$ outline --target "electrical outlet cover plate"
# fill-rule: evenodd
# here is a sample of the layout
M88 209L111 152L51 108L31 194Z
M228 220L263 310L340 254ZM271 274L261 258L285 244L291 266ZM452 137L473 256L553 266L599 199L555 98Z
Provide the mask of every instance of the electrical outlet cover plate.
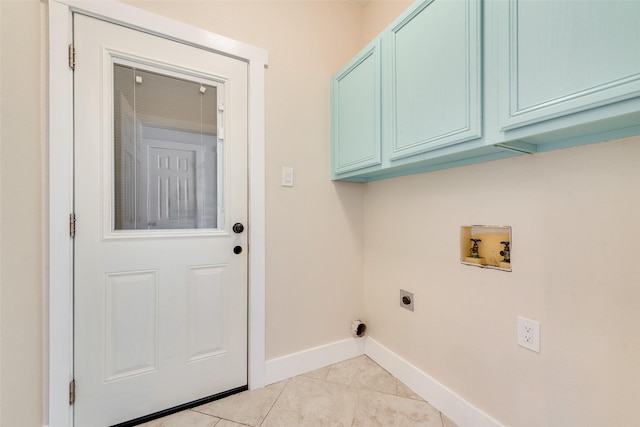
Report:
M532 320L519 316L518 315L517 324L517 341L518 345L539 353L540 351L540 322Z

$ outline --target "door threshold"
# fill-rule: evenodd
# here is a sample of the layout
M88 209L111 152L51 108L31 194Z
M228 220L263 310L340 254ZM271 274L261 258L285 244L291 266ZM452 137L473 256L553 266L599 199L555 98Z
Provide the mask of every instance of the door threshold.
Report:
M167 409L151 414L147 415L128 421L111 426L112 427L132 427L179 412L193 408L217 400L248 390L248 386L247 385L236 388L210 396L203 398Z

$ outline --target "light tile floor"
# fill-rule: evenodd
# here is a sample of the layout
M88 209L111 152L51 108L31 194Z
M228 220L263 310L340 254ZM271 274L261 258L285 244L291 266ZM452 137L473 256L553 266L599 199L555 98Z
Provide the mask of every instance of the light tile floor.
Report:
M456 427L453 422L366 356L361 356L255 390L247 391L154 421L143 424L144 427L285 427L350 427L389 426Z

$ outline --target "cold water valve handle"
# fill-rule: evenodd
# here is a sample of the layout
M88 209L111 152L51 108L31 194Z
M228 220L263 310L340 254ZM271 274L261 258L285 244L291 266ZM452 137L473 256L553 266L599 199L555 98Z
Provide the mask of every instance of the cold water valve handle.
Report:
M473 242L472 248L471 246L471 254L473 258L479 258L478 249L479 251L478 242L481 242L481 239L471 239L469 240Z
M504 250L500 251L500 255L504 257L504 258L503 262L510 263L510 242L508 241L499 242L504 245Z

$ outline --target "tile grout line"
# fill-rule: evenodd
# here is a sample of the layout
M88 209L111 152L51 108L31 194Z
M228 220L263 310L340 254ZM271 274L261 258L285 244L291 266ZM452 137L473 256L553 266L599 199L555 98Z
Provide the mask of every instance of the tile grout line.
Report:
M262 426L274 407L281 397L291 380L291 378L290 378L286 380L286 384L285 384L275 400L263 418L257 426L258 427Z
M324 376L323 381L326 382L327 382L327 378L328 378L331 371L331 370L335 364L331 364L330 363L329 368Z
M349 412L343 412L345 426L355 427L370 416L359 410L361 405L366 413L370 398L386 400L385 395L403 402L418 402L430 406L436 415L430 419L429 425L435 427L445 427L449 425L449 420L445 423L446 416L439 409L434 407L428 401L410 393L411 389L385 369L380 367L373 360L370 367L375 369L371 371L362 369L371 364L365 363L361 367L359 362L349 368L354 371L345 371L344 361L328 365L322 375L305 376L301 374L282 381L282 387L267 409L262 417L253 420L248 424L217 415L199 411L197 407L189 410L215 420L213 424L208 423L212 421L203 420L208 425L213 427L227 424L220 421L224 420L240 427L264 427L268 424L279 421L281 417L281 409L288 406L291 399L296 399L289 393L281 405L279 402L288 387L292 387L292 391L297 391L298 387L295 383L297 377L305 380L304 384L310 388L312 383L322 384L326 386L333 385L344 387L356 393L352 413L352 422L348 423L347 419ZM367 375L378 370L377 366L385 373L382 377L388 376L392 377L394 382L390 384L378 374ZM360 381L353 381L353 376L360 377ZM271 423L265 422L271 416ZM371 358L363 358L364 362ZM437 423L436 419L440 419L440 424ZM376 384L380 385L382 388L377 387Z
M356 417L357 411L361 401L361 394L359 390L356 390L357 394L357 399L356 404L354 408L352 419L351 427L353 427L356 422Z
M355 389L357 397L356 403L354 406L352 417L351 427L353 427L356 422L356 416L357 410L361 400L361 396L360 387L354 387L350 385L348 385L342 384L349 388ZM331 371L336 364L330 364L324 379L323 382L333 384L340 384L335 382L327 381L327 379Z
M187 411L189 411L203 415L213 418L215 418L218 420L214 425L214 427L218 425L222 420L227 421L238 425L241 426L254 427L247 424L230 419L215 415L209 414L208 413L199 411L194 408L192 408ZM143 427L145 426L140 426Z
M214 427L218 425L223 420L234 424L239 426L246 427L252 427L252 426L247 424L236 421L229 419L221 417L215 417L213 418L218 418L218 423L217 421L215 425L214 423Z

